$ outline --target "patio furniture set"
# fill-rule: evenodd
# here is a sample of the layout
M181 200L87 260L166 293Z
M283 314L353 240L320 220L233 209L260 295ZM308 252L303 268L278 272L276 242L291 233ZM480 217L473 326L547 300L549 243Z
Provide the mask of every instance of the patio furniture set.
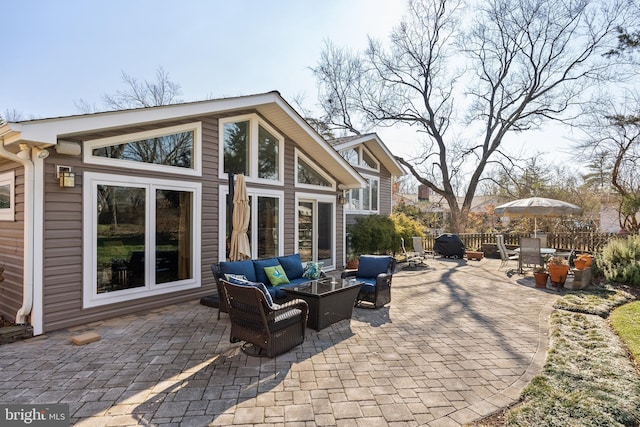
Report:
M228 313L231 323L230 342L244 342L243 351L251 355L272 357L290 350L304 341L306 326L318 331L338 321L351 318L353 306L379 308L391 302L391 283L396 261L392 256L360 255L358 270L343 271L340 278L327 277L318 263L308 262L303 265L299 254L266 259L223 262L211 266L220 299L218 306L218 319L223 311Z

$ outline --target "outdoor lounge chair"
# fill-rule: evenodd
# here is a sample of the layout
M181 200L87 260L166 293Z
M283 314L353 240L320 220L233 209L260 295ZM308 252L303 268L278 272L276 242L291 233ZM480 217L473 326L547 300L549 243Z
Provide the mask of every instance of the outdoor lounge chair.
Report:
M391 302L391 295L390 291L393 273L397 262L394 257L388 256L360 255L359 260L358 271L344 271L340 278L354 278L358 281L364 282L355 301L355 307L362 307L379 308Z
M501 234L496 234L496 242L498 251L501 257L501 263L499 269L505 266L510 261L519 261L519 256L515 250L511 250L507 249L504 240L504 236Z
M281 305L269 304L266 289L261 290L259 287L233 284L225 280L221 280L224 295L231 323L230 339L232 343L244 341L243 351L249 355L273 357L277 355L288 351L304 341L308 312L308 304L304 301L297 298Z
M414 266L415 266L418 260L422 261L422 257L414 252L408 252L406 249L405 242L404 238L401 237L401 248L404 255L407 263L409 267Z

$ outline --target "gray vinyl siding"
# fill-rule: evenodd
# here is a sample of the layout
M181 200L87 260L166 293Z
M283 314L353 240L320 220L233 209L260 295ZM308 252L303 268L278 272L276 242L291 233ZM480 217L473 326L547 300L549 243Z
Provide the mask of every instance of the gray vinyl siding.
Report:
M83 183L82 176L86 171L140 176L140 171L109 166L83 164L81 156L60 155L50 148L50 156L45 160L44 259L43 287L44 299L44 332L160 307L173 303L196 299L214 292L215 288L210 270L211 261L217 258L218 226L217 217L218 207L217 146L218 117L211 117L201 120L193 119L162 123L152 126L140 126L108 132L87 134L64 139L82 141L170 126L202 120L202 136L203 174L202 178L202 287L195 289L147 297L98 307L82 308L83 290ZM72 188L60 188L55 177L56 165L71 166L76 175L76 186ZM143 172L145 176L153 178L167 178L166 174L154 172ZM174 180L193 180L193 177L175 176Z
M15 221L0 221L0 266L4 268L2 275L4 280L0 282L0 315L9 320L15 320L16 313L22 305L23 292L24 234L24 169L22 165L0 158L0 173L15 171L15 203L14 207L15 213Z
M210 266L219 259L219 234L219 211L221 206L219 188L228 184L227 180L218 178L219 153L218 149L219 119L226 116L246 114L252 111L242 111L231 114L202 117L81 135L63 138L78 142L198 121L202 122L202 177L176 176L171 178L176 180L189 181L198 180L202 182L201 241L201 287L194 289L142 298L103 306L87 308L82 308L83 288L83 203L83 173L96 172L157 178L167 178L167 173L147 172L109 166L83 164L81 156L58 155L54 149L49 149L50 155L45 161L44 256L44 332L156 308L173 303L196 299L216 292ZM283 253L292 254L295 246L295 231L294 222L296 218L294 172L295 142L285 136L284 170L285 187L250 184L252 188L272 188L284 191L284 223L279 225L284 229ZM55 165L71 166L76 175L76 188L60 188L55 177ZM341 206L337 205L336 219L336 265L340 266L342 259L342 219ZM336 194L332 191L317 191L318 194ZM305 194L315 192L304 189Z
M380 169L379 178L379 211L381 215L388 215L392 213L392 178L390 172L385 168L381 165Z

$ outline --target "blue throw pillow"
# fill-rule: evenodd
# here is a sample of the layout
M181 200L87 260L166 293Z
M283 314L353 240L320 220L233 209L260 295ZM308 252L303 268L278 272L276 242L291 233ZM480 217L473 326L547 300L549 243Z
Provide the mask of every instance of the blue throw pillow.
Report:
M303 277L315 280L319 279L321 275L324 262L313 262L309 261L306 265L304 269Z
M259 282L255 282L244 280L234 277L230 277L228 281L230 283L242 286L252 286L257 288L261 290L265 297L267 304L273 309L275 305L271 295L264 284Z
M257 281L253 262L250 260L244 260L246 261L220 262L220 272L224 278L224 274L229 274L244 275L248 280L253 281Z
M267 258L269 259L252 260L255 268L255 281L263 283L263 284L270 283L268 278L264 270L265 267L269 267L273 266L280 265L280 264L277 258Z
M278 257L278 261L283 268L289 280L296 279L302 277L304 270L301 259L300 254L296 252L296 254L280 257Z
M384 256L362 255L359 259L359 263L357 272L355 277L370 278L376 278L378 274L387 273L391 260L389 256Z

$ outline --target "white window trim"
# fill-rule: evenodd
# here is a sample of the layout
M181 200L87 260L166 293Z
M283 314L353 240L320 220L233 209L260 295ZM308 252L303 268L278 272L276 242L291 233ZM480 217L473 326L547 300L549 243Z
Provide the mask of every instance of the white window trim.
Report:
M83 175L84 183L83 199L84 221L83 251L84 261L83 290L83 308L94 307L196 288L201 287L201 232L201 206L202 194L201 183L195 182L155 179L140 177L87 172ZM192 264L193 278L167 283L155 284L155 270L147 264L146 269L147 282L146 286L99 294L97 292L97 244L96 239L97 221L96 202L98 185L118 185L130 187L145 188L147 192L145 211L147 228L145 244L147 248L155 248L155 189L162 189L180 191L189 191L193 193L192 226Z
M359 204L360 203L359 209L352 209L354 210L345 209L345 212L349 214L376 214L380 212L380 177L371 175L361 174L361 176L367 180L374 180L378 182L377 191L378 208L374 210L370 209L366 210L362 208L363 200L363 192L368 188L361 188L349 190L350 192L356 191L360 192ZM369 200L371 201L371 196Z
M348 162L352 165L367 170L380 172L380 162L365 146L359 145L360 146L355 146L343 149L341 153L349 150L353 150L357 151L358 159L358 163L354 163ZM374 168L369 167L364 161L364 151L376 162L376 167Z
M300 201L304 201L328 203L332 204L332 223L333 227L332 234L334 237L332 241L332 252L331 265L324 265L323 268L326 271L334 270L336 265L336 243L337 239L336 234L337 225L336 220L336 197L332 195L322 195L314 193L296 193L295 200L295 220L294 238L295 244L294 253L299 253L299 247L298 237L299 233L299 223L298 206ZM317 211L313 213L317 216Z
M224 172L224 124L245 121L249 121L250 134L249 149L249 172L245 176L245 182L284 186L284 158L285 142L284 137L265 121L256 114L246 114L242 115L224 118L219 120L219 142L218 146L219 150L219 178L228 180L228 174ZM278 156L278 180L274 180L258 178L258 146L259 126L263 127L277 139L279 143Z
M299 188L314 189L329 191L329 190L336 191L336 181L331 176L326 173L315 164L315 162L296 148L295 151L295 160L294 164L295 178L295 187ZM298 161L300 158L315 171L319 174L331 184L330 186L323 186L301 183L298 182Z
M379 160L365 147L363 146L359 148L361 148L360 159L360 165L358 165L364 169L370 170L374 170L378 172L380 171L380 164ZM365 152L375 161L376 165L376 167L372 168L368 166L365 162L364 158L364 154Z
M202 176L202 126L201 122L195 122L182 125L161 128L145 131L86 141L83 153L83 158L84 162L89 164L104 165L147 171L154 171L181 175ZM93 155L93 149L116 145L184 132L194 131L193 164L193 168L186 168L125 160L102 157Z
M257 197L270 197L278 199L278 222L279 226L278 233L278 238L280 243L277 256L284 256L284 191L280 190L258 189L247 187L247 195L255 201ZM221 185L219 188L219 240L218 247L220 248L218 256L218 261L227 261L226 256L226 235L227 213L226 205L225 201L229 193L229 189L227 185ZM252 255L252 259L257 259L257 233L252 233L252 240L250 243ZM251 212L250 224L257 224L258 211L252 207Z
M0 186L9 185L9 192L10 208L0 209L0 221L15 221L15 171L12 171L0 174Z

